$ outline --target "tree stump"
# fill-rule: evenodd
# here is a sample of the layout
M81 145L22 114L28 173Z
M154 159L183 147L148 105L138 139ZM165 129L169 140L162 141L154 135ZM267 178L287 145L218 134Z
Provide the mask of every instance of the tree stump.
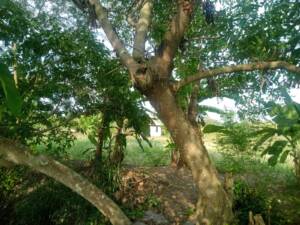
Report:
M248 225L265 225L265 223L261 215L262 214L257 214L253 216L253 214L251 210L249 213L249 221Z

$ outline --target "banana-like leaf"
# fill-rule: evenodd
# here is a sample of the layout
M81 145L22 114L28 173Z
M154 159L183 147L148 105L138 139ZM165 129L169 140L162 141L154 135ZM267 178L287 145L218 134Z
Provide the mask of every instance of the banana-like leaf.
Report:
M264 133L265 133L256 143L253 148L254 151L258 151L256 150L262 145L269 139L274 136L277 133L277 129L273 128L268 129L270 128L266 129L265 128Z
M198 107L198 111L201 113L205 113L209 112L221 114L222 115L228 113L228 112L223 110L216 107L205 105L199 105Z
M209 124L205 126L203 130L204 133L216 133L216 132L220 133L224 133L225 132L225 128L226 127L217 125Z
M97 146L97 144L98 144L96 139L94 135L90 134L88 134L88 138L93 145Z
M285 151L281 154L281 156L279 162L282 163L284 163L286 160L290 152L291 151L287 150Z
M271 127L265 127L259 130L255 130L255 131L251 133L251 135L256 136L265 134L270 133L274 133L272 134L278 133L278 129Z
M263 151L262 155L269 154L277 157L277 160L279 156L282 152L288 143L288 142L283 140L279 140L277 141L276 141L264 151Z
M268 160L268 164L272 166L275 166L277 164L278 158L280 156L276 155L272 155Z
M2 87L3 88L6 100L6 105L13 115L18 116L21 114L21 108L22 102L21 97L13 79L13 77L9 71L8 67L4 64L0 63L0 80Z

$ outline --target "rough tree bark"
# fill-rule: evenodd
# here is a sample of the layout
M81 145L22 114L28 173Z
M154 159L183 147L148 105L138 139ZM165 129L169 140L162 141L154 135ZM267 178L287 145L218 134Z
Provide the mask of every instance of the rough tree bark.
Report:
M196 212L197 224L210 224L217 225L230 224L230 220L232 216L231 203L229 198L218 177L217 172L210 160L206 149L203 143L199 129L187 117L175 100L176 92L182 87L198 80L209 77L237 72L246 71L274 69L285 69L292 72L300 73L300 68L285 62L280 61L270 62L258 62L249 64L230 66L208 70L201 70L197 74L190 76L181 81L172 81L173 60L176 55L178 47L183 38L192 17L197 1L195 0L179 0L172 2L177 4L177 12L173 17L170 23L169 27L157 49L156 55L148 60L145 56L145 44L147 37L148 28L151 21L151 13L152 5L150 0L140 8L140 17L137 23L133 23L135 32L134 52L133 56L129 53L113 28L108 18L108 13L98 0L88 0L94 9L98 20L112 46L123 64L128 69L130 77L135 87L148 98L158 113L160 118L171 134L174 141L180 150L181 155L192 171L193 177L199 190L199 197Z
M14 142L6 139L0 139L0 163L2 162L1 166L5 166L13 164L24 165L28 166L32 169L40 172L52 178L68 187L72 190L80 195L96 207L102 214L108 218L113 225L129 225L133 223L129 220L126 216L120 209L107 195L94 185L77 173L69 168L58 162L48 157L42 155L36 156L31 154L29 149Z
M115 142L113 148L110 153L109 155L109 159L110 165L115 166L120 166L124 158L124 147L125 149L124 143L122 143L123 136L122 132L123 128L123 121L118 123L117 132L115 136Z
M95 168L100 168L102 164L103 150L105 139L105 133L109 126L109 120L108 120L105 112L104 111L103 116L98 132L97 137L97 144L95 154L94 164Z
M203 143L199 129L194 126L187 118L185 114L182 110L176 103L174 93L166 86L159 84L147 95L160 118L168 129L176 145L180 150L180 152L192 172L193 177L199 190L199 196L196 211L196 219L199 224L213 224L215 225L228 223L232 219L231 203L218 177L217 172L210 160L206 149Z

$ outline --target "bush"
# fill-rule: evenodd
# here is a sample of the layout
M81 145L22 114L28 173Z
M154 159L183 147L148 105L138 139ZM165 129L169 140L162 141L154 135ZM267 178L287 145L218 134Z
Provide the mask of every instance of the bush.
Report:
M235 214L236 219L239 225L248 225L249 217L249 211L253 211L253 215L257 214L261 214L266 224L279 225L287 224L287 221L284 216L279 204L275 199L271 199L267 197L265 193L257 190L255 188L251 188L246 182L242 181L236 181L234 185L234 193L233 210Z
M15 199L12 195L14 191L15 186L17 185L20 180L21 172L19 169L7 169L1 168L0 171L0 224L10 224L14 221L11 220L14 218L14 203Z
M47 178L43 179L43 182L37 181L30 178L31 187L29 188L34 190L26 194L15 203L15 212L17 221L13 224L20 225L96 225L110 224L96 208L83 198L68 188L61 184ZM119 188L119 168L109 166L106 162L101 165L100 171L93 171L98 174L91 178L105 193L112 197L114 192ZM90 173L90 168L89 166L85 172ZM42 182L42 186L38 184Z
M17 220L16 224L21 225L59 225L68 225L72 224L81 225L87 224L92 225L104 224L104 219L97 209L84 199L74 192L62 185L51 181L49 181L44 185L31 192L15 205L16 209L16 216Z

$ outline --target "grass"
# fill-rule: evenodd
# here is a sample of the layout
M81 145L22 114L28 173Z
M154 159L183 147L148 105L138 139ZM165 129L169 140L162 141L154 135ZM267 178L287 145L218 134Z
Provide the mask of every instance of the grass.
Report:
M125 155L124 164L135 166L159 166L168 165L170 160L170 153L164 147L166 143L165 138L151 139L152 148L144 141L142 142L143 148L141 148L136 140L132 138L128 138L126 150ZM67 156L69 159L76 160L88 160L92 158L94 153L95 146L85 137L81 137L74 141L74 145L71 148L66 150Z
M262 192L266 193L269 199L272 199L279 202L285 213L288 218L300 218L300 197L299 185L296 181L292 166L287 163L283 164L278 164L273 167L268 164L266 159L261 157L259 154L253 154L245 153L235 154L227 152L220 152L218 147L215 143L215 136L210 135L205 137L205 143L207 147L213 163L221 174L230 172L234 175L235 179L240 179L246 181L249 185ZM165 147L168 141L164 138L156 138L151 140L152 146L151 148L146 142L143 142L144 149L141 149L137 142L132 138L128 139L125 155L124 164L135 166L162 166L169 165L170 161L170 152ZM92 151L87 151L85 150L94 146L86 138L79 138L75 143L73 147L67 151L70 159L89 159L93 156Z
M267 161L259 155L251 154L236 154L218 151L216 146L214 143L215 139L210 135L205 138L205 144L208 149L210 157L220 173L230 172L234 174L248 173L259 174L264 174L271 178L278 176L283 176L291 180L293 176L292 167L287 164L278 164L273 167L268 165ZM155 138L151 139L152 147L149 146L146 142L142 141L143 150L135 139L129 138L127 141L127 145L125 155L124 164L135 166L164 166L170 164L170 151L165 148L167 142L167 138ZM90 160L93 156L95 147L86 137L80 137L75 141L73 146L66 151L68 158L79 160Z
M88 138L82 137L80 137L74 141L74 145L69 149L66 151L68 158L72 159L73 160L90 160L93 156L94 151L95 149L95 145L90 142Z
M230 172L238 176L246 176L256 183L259 179L261 185L276 183L295 183L295 177L290 165L286 164L278 164L273 167L268 165L267 161L258 155L250 154L235 154L216 151L217 147L214 143L215 137L211 135L205 137L205 142L212 160L219 172L224 173ZM170 152L165 147L167 140L166 138L155 138L151 140L152 148L144 141L142 150L135 139L129 137L127 144L125 155L124 164L135 166L162 166L169 165L170 161ZM81 137L75 141L73 146L69 149L67 151L68 158L79 160L88 160L92 158L94 153L94 146L87 138Z
M220 152L218 147L215 143L215 136L211 135L205 136L205 144L207 147L212 161L220 173L222 174L230 172L230 173L234 174L235 179L241 179L247 182L252 187L267 194L269 199L270 199L280 202L280 210L282 209L285 214L285 218L297 219L300 218L300 193L299 184L296 184L295 176L291 166L287 164L278 164L273 167L269 166L266 160L259 155L242 153L244 154L235 154L227 152ZM164 166L170 164L170 151L165 147L167 143L166 138L156 138L151 140L152 148L144 141L142 150L134 138L128 138L124 162L125 165L140 166ZM85 137L79 136L72 147L66 151L66 158L73 160L88 160L93 159L95 146ZM41 146L37 146L38 152L44 152L45 147ZM155 205L160 203L155 200L150 198L150 203ZM132 216L138 216L142 211L138 210L130 213L138 214ZM192 213L188 211L187 214Z
M161 166L168 165L170 162L170 152L164 147L166 144L166 140L162 138L156 138L158 139L153 139L151 140L152 146L151 148L146 142L141 143L143 144L143 149L141 149L137 142L133 139L130 139L127 146L126 150L124 163L129 165L140 166Z

